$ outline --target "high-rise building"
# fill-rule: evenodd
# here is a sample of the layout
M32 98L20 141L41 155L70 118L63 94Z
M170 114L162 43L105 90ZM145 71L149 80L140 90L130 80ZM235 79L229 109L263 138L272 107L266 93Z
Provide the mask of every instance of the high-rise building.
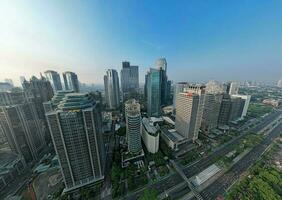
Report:
M148 81L149 75L149 71L147 71L145 75L145 79L144 90L144 96L147 101L148 93L148 88L147 90L148 86Z
M186 82L179 82L175 84L174 87L173 103L173 108L175 111L176 101L177 95L182 92L183 92L185 87L188 87L188 83Z
M229 118L229 122L231 121L235 121L241 118L242 116L242 115L244 108L245 103L245 99L243 99L239 97L235 97L231 95L231 102Z
M32 96L32 101L36 109L37 114L39 118L44 125L44 129L43 131L45 134L45 139L47 143L51 142L51 137L48 128L47 122L45 117L45 113L43 105L43 102L50 101L54 94L52 87L49 81L46 80L42 75L40 79L39 79L34 76L33 75L29 82L25 80L22 84L24 91L28 93Z
M204 101L204 97L205 91L204 86L190 86L186 88L185 89L183 93L179 93L176 99L176 112L175 127L176 131L186 139L195 141L198 137L198 133L200 128L203 111Z
M148 76L147 85L147 96L148 94L147 101L147 113L149 117L159 117L161 113L161 81L160 70L151 68L147 76Z
M250 95L243 95L238 94L234 95L231 95L231 96L236 98L240 98L244 100L244 104L242 112L240 118L243 119L247 114L247 112L249 105L251 97Z
M119 81L118 74L116 70L112 69L108 69L105 76L104 77L105 96L105 98L107 105L110 109L115 109L119 108L120 104L120 96Z
M231 95L238 94L239 90L239 83L237 82L230 82L226 84L226 93L230 94Z
M130 65L130 63L126 61L122 62L122 67L120 77L121 75L121 87L123 94L123 96L126 100L126 96L130 96L130 93L134 95L134 94L138 92L139 86L139 77L138 66L134 66Z
M55 72L57 71L47 70L49 71L45 71L44 73L46 77L46 79L50 82L52 87L55 93L56 92L60 90L62 90L62 86L60 77L59 73Z
M220 111L220 108L222 100L224 90L222 85L215 81L209 81L206 85L203 114L201 125L201 129L206 132L208 132L212 129L217 127L218 125L218 119Z
M225 93L224 95L223 93L223 97L221 102L219 115L218 118L218 125L221 126L228 125L229 121L230 112L231 106L231 99L230 95Z
M59 101L59 103L55 102L52 102L53 110L46 113L47 119L53 142L56 153L58 156L65 185L65 192L72 192L78 190L82 187L87 187L103 180L104 178L104 164L105 160L104 145L102 137L102 124L99 104L95 103L89 94L73 93L63 93L58 97L54 96L53 101Z
M77 74L76 74L73 72L67 71L63 73L63 77L65 88L65 90L73 90L75 92L79 92L79 83L78 79Z
M167 72L167 62L165 58L161 58L157 60L155 65L157 69L158 69L160 73L160 77L161 93L161 105L166 105L168 97L171 94L168 94L168 88L167 81L168 83Z
M141 122L140 105L141 104L137 103L135 99L132 99L125 102L125 107L126 127L126 135L128 147L128 151L131 153L135 154L140 153L142 149L141 140Z
M25 161L27 163L40 159L41 153L45 145L43 129L42 124L37 114L36 109L32 100L32 96L25 92L21 91L14 92L0 92L0 122L2 129L6 136L10 147L13 152L21 156Z

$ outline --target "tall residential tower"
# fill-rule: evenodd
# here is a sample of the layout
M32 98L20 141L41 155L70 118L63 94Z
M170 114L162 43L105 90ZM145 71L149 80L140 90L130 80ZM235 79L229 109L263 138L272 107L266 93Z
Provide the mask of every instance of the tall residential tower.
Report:
M90 186L104 179L104 161L105 163L104 146L102 136L102 128L101 115L99 107L89 94L71 93L65 93L57 98L53 98L54 100L58 99L60 103L53 103L53 106L57 105L54 109L46 113L47 120L56 152L58 156L65 185L65 192L70 192L85 187Z

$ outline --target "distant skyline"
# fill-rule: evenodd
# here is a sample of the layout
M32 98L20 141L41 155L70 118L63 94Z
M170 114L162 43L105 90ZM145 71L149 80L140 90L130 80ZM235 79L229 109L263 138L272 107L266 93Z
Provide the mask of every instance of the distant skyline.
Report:
M168 65L167 70L169 79L176 81L206 81L212 79L221 81L236 80L277 81L282 78L282 1L276 0L240 0L236 1L212 0L155 1L143 0L95 1L86 0L82 1L62 0L35 1L31 0L0 0L0 81L10 77L17 86L21 75L29 78L33 75L37 76L47 70L54 70L59 72L72 71L76 73L80 81L86 83L103 84L103 76L107 69L114 68L120 73L123 61L128 61L133 65L139 65L140 83L144 83L145 72L155 65L155 61L161 57L166 57Z

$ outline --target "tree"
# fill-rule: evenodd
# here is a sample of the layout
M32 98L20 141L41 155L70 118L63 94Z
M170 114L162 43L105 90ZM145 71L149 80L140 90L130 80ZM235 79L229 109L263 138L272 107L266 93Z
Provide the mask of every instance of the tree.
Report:
M144 190L143 195L138 199L141 200L156 200L158 195L157 196L157 191L153 189L148 189L148 188Z

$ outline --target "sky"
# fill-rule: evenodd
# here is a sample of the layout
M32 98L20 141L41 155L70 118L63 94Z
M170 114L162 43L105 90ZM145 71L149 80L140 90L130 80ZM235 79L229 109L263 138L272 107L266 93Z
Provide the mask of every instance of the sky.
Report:
M126 60L139 67L140 82L144 82L144 74L150 67L154 67L156 59L163 57L167 58L168 68L168 78L174 81L206 81L211 79L220 81L233 80L240 80L276 81L282 78L282 0L238 0L234 1L218 0L158 0L91 0L50 0L46 1L30 0L0 0L0 81L6 78L12 78L19 85L19 75L28 78L33 75L39 76L39 73L48 70L55 70L59 72L70 71L77 73L80 81L87 83L101 84L106 70L110 68L116 69L120 72L121 62Z

